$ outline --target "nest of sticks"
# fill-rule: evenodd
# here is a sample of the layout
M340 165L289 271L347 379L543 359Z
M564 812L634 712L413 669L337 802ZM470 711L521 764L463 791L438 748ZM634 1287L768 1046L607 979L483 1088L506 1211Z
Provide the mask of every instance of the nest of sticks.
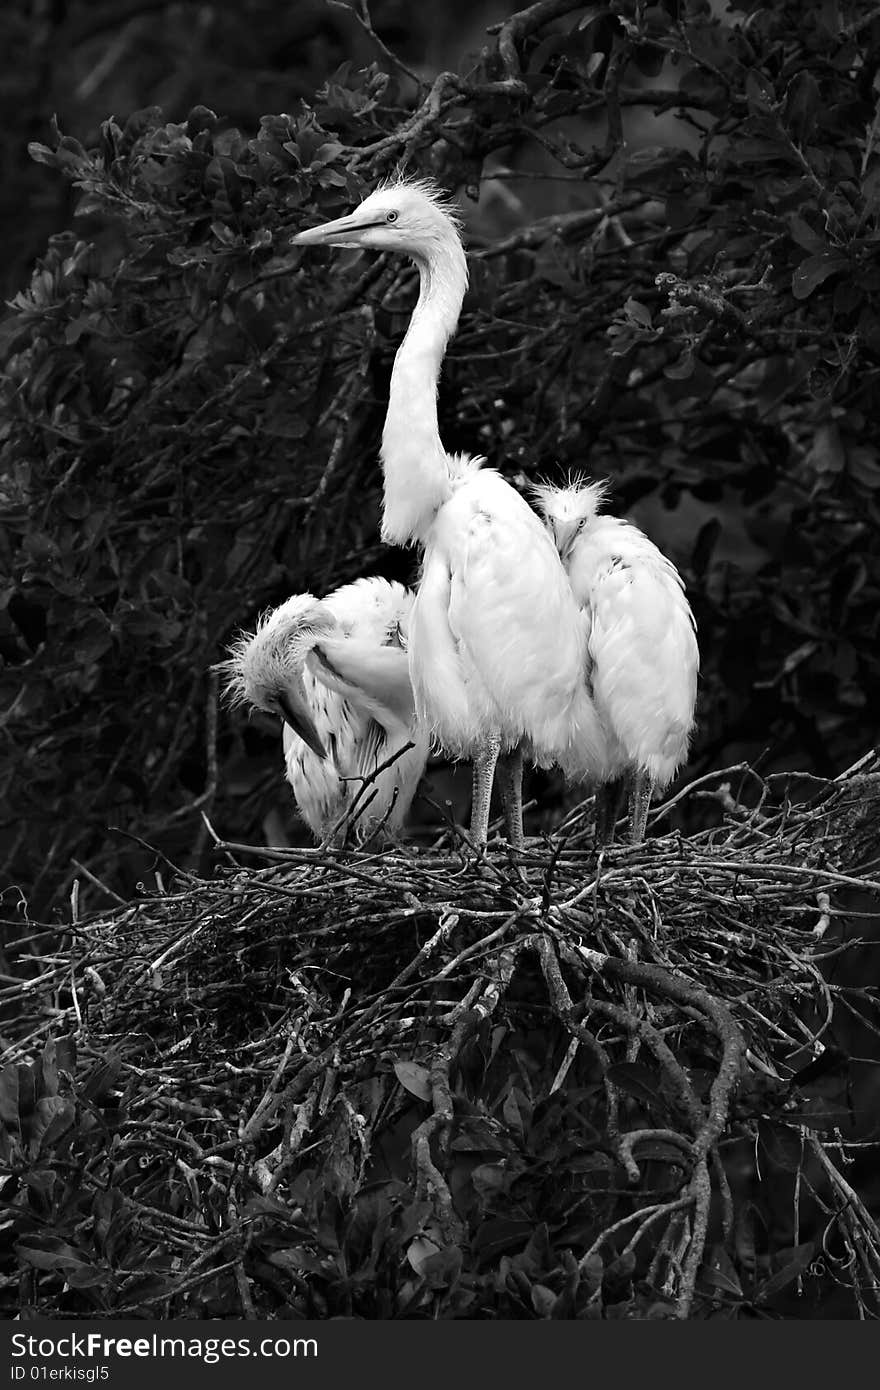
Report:
M847 1024L880 1036L871 985L834 982L834 964L861 942L875 908L880 763L873 753L837 779L761 778L745 767L706 777L654 812L646 844L595 853L589 801L572 811L558 833L513 864L496 844L481 861L452 836L430 848L370 852L273 850L219 843L217 872L204 880L160 864L154 890L120 909L48 926L13 924L6 955L0 1139L8 1175L3 1198L15 1238L2 1280L7 1300L34 1316L257 1317L538 1317L787 1315L779 1300L832 1279L858 1317L879 1313L880 1230L847 1165L871 1142L857 1113L808 1091ZM682 814L710 827L688 835L670 828Z

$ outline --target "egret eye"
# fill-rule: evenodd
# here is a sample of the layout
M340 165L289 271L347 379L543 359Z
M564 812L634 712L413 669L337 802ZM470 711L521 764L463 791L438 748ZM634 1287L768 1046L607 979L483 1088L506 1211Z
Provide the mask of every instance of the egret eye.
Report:
M386 214L386 219L385 219L387 223L395 223L398 219L398 212L395 210L389 210Z

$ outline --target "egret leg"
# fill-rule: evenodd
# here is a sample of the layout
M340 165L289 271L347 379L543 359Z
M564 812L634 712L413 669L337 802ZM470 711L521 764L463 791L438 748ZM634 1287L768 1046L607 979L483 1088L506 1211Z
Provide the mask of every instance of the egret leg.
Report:
M498 763L498 783L511 849L518 854L524 848L522 787L523 765L523 755L521 746L509 753L500 757Z
M500 736L492 734L484 738L473 760L473 782L470 833L473 844L479 848L485 845L487 840L491 795L495 769L500 751Z
M635 771L632 777L629 801L630 831L630 840L632 844L640 844L644 838L647 818L653 791L653 779L647 771Z
M603 847L611 844L614 837L615 824L622 812L627 788L627 778L621 777L601 784L597 790L595 798L596 816L596 844Z

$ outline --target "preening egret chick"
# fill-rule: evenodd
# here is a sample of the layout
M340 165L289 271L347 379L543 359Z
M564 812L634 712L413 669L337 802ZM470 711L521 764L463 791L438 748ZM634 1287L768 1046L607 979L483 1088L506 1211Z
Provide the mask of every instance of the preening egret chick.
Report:
M282 716L285 772L304 820L320 842L333 833L335 843L399 834L426 765L429 735L417 726L405 644L414 594L399 584L372 577L343 586L321 601L310 594L295 595L261 618L254 634L243 634L229 647L230 658L220 666L227 676L226 693L234 703L243 703ZM365 787L363 781L397 753L401 754Z
M580 480L566 487L538 486L533 491L569 577L571 589L588 622L589 680L593 701L608 736L610 766L597 800L597 838L610 841L624 791L629 788L631 841L642 841L652 792L665 787L686 759L694 720L699 658L694 619L677 569L637 527L623 519L599 513L606 485Z
M418 715L449 755L474 760L471 836L477 846L486 841L492 783L499 754L507 755L505 807L512 846L522 846L521 749L540 764L569 763L574 749L602 775L605 737L585 684L586 632L564 570L550 537L524 499L496 471L479 468L483 460L448 455L440 439L436 405L437 384L447 343L455 329L467 284L467 265L454 211L434 186L425 181L404 181L377 189L351 214L294 236L293 245L358 247L407 255L419 269L420 291L407 333L395 357L381 451L384 478L383 539L396 544L416 543L423 548L423 572L410 624L410 671Z

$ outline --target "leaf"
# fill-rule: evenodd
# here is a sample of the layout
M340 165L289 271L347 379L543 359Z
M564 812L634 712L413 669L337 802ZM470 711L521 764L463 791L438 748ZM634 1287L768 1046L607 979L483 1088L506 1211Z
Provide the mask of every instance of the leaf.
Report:
M762 1283L757 1290L754 1299L755 1303L765 1302L786 1287L802 1274L813 1261L817 1249L816 1242L811 1241L792 1248L786 1253L793 1256L782 1269Z
M775 94L771 83L754 68L750 68L747 74L745 84L745 94L749 109L754 114L766 114L771 110L775 98Z
M880 491L880 460L877 449L868 445L856 445L849 452L847 462L847 470L852 479L870 491Z
M270 1196L259 1196L251 1198L241 1207L241 1216L249 1220L253 1220L264 1216L279 1220L283 1224L296 1224L292 1212L292 1206L297 1206L303 1197L298 1194L293 1194L293 1199L290 1205Z
M20 1134L19 1109L19 1082L18 1067L13 1064L5 1067L0 1075L0 1120L8 1130Z
M276 1249L271 1251L265 1256L270 1264L287 1272L298 1274L306 1273L319 1274L326 1270L328 1261L327 1256L316 1254L299 1246Z
M217 156L217 162L221 173L228 202L234 213L238 214L242 211L244 204L244 197L242 180L236 167L232 160L225 156Z
M529 56L527 71L531 74L541 73L547 65L548 59L562 55L568 42L568 36L563 31L550 34L538 43Z
M394 1062L394 1071L400 1084L409 1092L423 1101L430 1102L432 1095L429 1072L424 1066L408 1061Z
M624 304L624 311L627 317L643 328L652 328L652 315L649 308L633 297L628 297Z
M693 352L690 348L685 348L677 361L663 368L664 376L672 380L687 380L693 376L696 365L696 361Z
M312 165L325 165L331 163L336 160L343 151L344 147L340 142L331 140L319 146L312 156Z
M455 1152L508 1153L511 1147L509 1139L503 1134L497 1124L493 1124L485 1117L467 1117L463 1120L459 1132L450 1144L450 1149Z
M600 1254L594 1252L580 1267L579 1298L589 1299L598 1291L601 1286L604 1275L604 1263Z
M190 110L186 118L186 134L193 140L198 134L205 130L212 131L217 124L218 118L214 111L202 105L197 105Z
M456 1246L448 1246L438 1250L433 1254L428 1254L422 1259L417 1272L421 1274L431 1288L443 1288L455 1283L461 1273L462 1261L462 1251Z
M87 1270L94 1267L78 1250L59 1238L51 1235L23 1236L15 1245L16 1252L23 1261L35 1268L46 1270Z
M722 1245L716 1244L712 1249L700 1272L700 1279L711 1288L730 1294L741 1300L743 1296L743 1290L732 1261Z
M476 1166L471 1174L471 1181L478 1195L485 1200L490 1199L504 1190L508 1183L509 1177L508 1169L504 1163L488 1163Z
M837 251L828 251L807 257L794 271L792 277L792 292L796 299L802 300L808 298L816 288L831 276L849 268L850 264L848 257Z
M400 1218L400 1237L402 1242L421 1232L422 1228L432 1213L433 1207L429 1201L414 1202L402 1210Z
M625 169L625 178L627 185L641 188L658 187L658 191L662 190L661 196L666 196L672 178L695 166L695 161L687 152L674 149L667 145L649 145L633 150L626 160Z
M637 1062L623 1062L612 1065L608 1070L608 1079L617 1087L652 1108L657 1105L658 1095L657 1076L646 1066Z
M30 1066L18 1065L18 1119L23 1137L36 1107L38 1096L38 1082L42 1083L42 1076L37 1074L39 1064L35 1062Z
M28 153L32 160L38 163L54 168L58 168L58 161L55 152L46 146L38 142L29 142L27 146Z
M814 230L804 218L798 214L790 214L787 219L789 230L793 240L804 249L815 255L829 252L828 244L824 237L818 232Z
M732 161L738 164L752 164L784 158L789 161L793 158L786 144L780 139L769 139L744 137L730 147L729 156Z
M603 1279L603 1292L607 1301L615 1301L628 1291L636 1266L636 1255L632 1249L623 1253L605 1268Z
M57 1095L42 1097L37 1103L28 1128L29 1150L31 1157L36 1157L42 1148L49 1145L67 1131L75 1121L76 1109L72 1102Z
M698 1285L702 1291L710 1296L715 1292L727 1294L739 1300L743 1299L743 1292L738 1280L732 1281L722 1271L703 1265L698 1277Z
M861 193L869 210L875 211L880 203L880 160L873 158L861 182Z
M224 223L218 220L212 221L210 229L215 238L223 245L227 247L233 247L236 243L238 238L235 232Z
M413 1270L418 1274L422 1274L422 1269L426 1261L440 1253L441 1248L438 1244L424 1236L417 1236L410 1243L407 1249L406 1257Z
M95 1065L83 1083L82 1092L84 1098L99 1104L105 1099L110 1091L114 1089L121 1070L121 1059L117 1054L109 1052L104 1060Z
M531 1107L525 1095L517 1087L512 1086L505 1097L502 1107L502 1115L508 1126L520 1135L524 1134L531 1115Z
M792 78L786 93L785 104L785 118L795 140L802 145L807 143L815 129L820 102L820 91L818 83L809 70L803 69Z
M473 1250L481 1256L481 1263L496 1259L502 1253L511 1249L520 1248L531 1232L531 1224L530 1220L505 1217L494 1217L479 1224L473 1240Z
M607 1153L599 1152L576 1154L565 1160L566 1171L573 1173L602 1173L609 1174L613 1172L615 1167L614 1161Z
M530 1296L533 1309L541 1318L550 1318L556 1301L556 1296L550 1288L540 1283L535 1283L531 1285Z
M55 1186L58 1176L56 1169L41 1166L28 1172L25 1179L29 1193L43 1203L45 1208L50 1210Z
M88 1288L106 1284L111 1275L106 1266L81 1264L66 1270L66 1281L70 1288Z
M757 1262L756 1249L755 1224L758 1217L758 1211L753 1203L749 1202L737 1214L734 1231L734 1242L737 1258L741 1267L750 1274L754 1271Z
M516 1259L516 1264L532 1277L537 1278L552 1267L555 1262L552 1250L547 1223L542 1221L533 1230L522 1252Z
M647 43L636 45L633 54L633 61L640 72L649 77L655 77L660 73L666 60L666 53L664 48L655 44Z
M124 1216L126 1205L125 1199L117 1188L106 1191L100 1191L95 1194L92 1206L94 1225L95 1243L103 1255L111 1256L113 1252L113 1230L118 1236L120 1229L124 1224Z
M827 422L818 426L814 433L813 440L803 463L814 472L821 474L839 474L843 470L846 460L846 454L838 425L834 422Z
M119 139L119 148L120 154L126 154L130 152L136 141L148 132L154 130L162 124L163 114L161 107L153 105L133 111L126 121Z
M802 1167L804 1160L804 1145L803 1138L799 1130L791 1128L784 1124L773 1124L768 1121L761 1121L759 1128L760 1142L770 1161L780 1167L783 1171L796 1172Z

